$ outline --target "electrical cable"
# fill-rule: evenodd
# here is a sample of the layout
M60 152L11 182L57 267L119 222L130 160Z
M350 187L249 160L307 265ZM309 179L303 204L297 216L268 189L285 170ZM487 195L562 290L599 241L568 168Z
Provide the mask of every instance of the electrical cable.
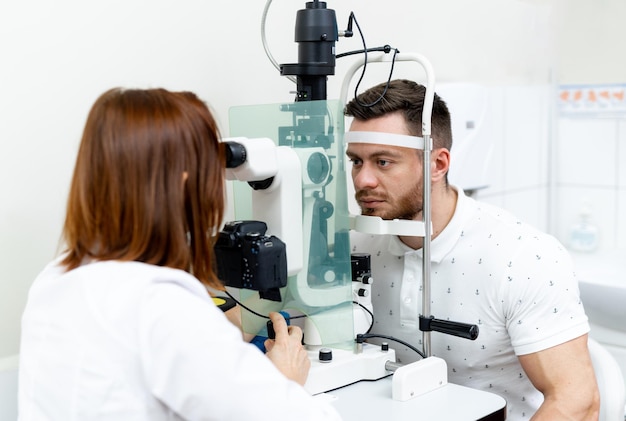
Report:
M242 303L226 290L224 290L224 293L230 298L238 305L247 311L258 317L262 318L269 319L269 316L264 315L253 310ZM302 314L303 315L291 316L290 315L290 319L295 319L300 318L307 317L306 315Z
M357 335L357 340L360 338L364 339L371 338L378 338L390 340L401 344L407 347L412 350L418 354L423 358L426 358L425 354L410 344L406 342L396 338L390 336L378 334L373 334L369 333L374 325L374 316L372 312L360 303L353 301L353 303L358 305L370 314L371 318L370 326L366 333ZM261 318L269 319L269 316L264 315L259 313L244 305L225 289L224 293L233 300L240 306L249 312ZM290 319L295 319L299 318L308 317L306 315L302 314L303 315L291 316Z
M236 302L236 304L243 308L249 312L261 318L264 318L269 319L269 316L264 315L257 312L248 307L239 301L231 294L226 290L224 290L225 294L230 298Z
M267 15L271 4L273 0L267 0L266 4L263 11L261 22L261 38L263 47L267 56L276 69L280 72L280 66L273 56L268 46L265 32ZM297 80L295 76L285 76L294 83L297 83Z
M370 338L377 338L386 339L397 342L405 346L419 354L422 358L426 358L425 354L410 344L396 338L390 336L375 334L370 334L371 329L373 328L374 322L374 314L366 307L362 304L354 300L353 303L358 305L368 313L369 313L371 317L371 321L369 329L367 330L365 334L357 334L357 341L359 337L363 339Z
M412 350L418 354L423 358L426 358L425 354L412 345L406 342L396 338L390 336L378 334L358 334L357 337L357 342L360 339L374 338L378 338L390 340L401 344L407 347Z
M364 35L353 12L350 15L350 20L353 20L357 28L363 44L363 50L361 50L364 54L364 61L361 74L355 87L354 94L354 100L360 105L366 107L371 107L373 106L382 100L388 89L392 77L395 64L396 56L399 52L399 49L388 46L378 47L383 49L381 50L377 48L373 49L368 49L365 42ZM393 48L394 52L392 59L390 70L386 85L380 96L374 101L368 104L362 103L358 98L358 89L364 77L368 62L367 55L368 51L383 51L388 54Z
M393 48L388 45L384 45L386 46L369 48L368 47L367 52L382 52L389 53ZM336 55L336 58L341 58L346 56L364 53L367 51L365 49L361 49L359 50L355 50L342 53Z
M370 325L368 329L368 330L364 333L369 334L374 324L374 314L366 307L362 304L357 301L353 301L353 304L357 304L359 306L364 310L370 315L371 319Z

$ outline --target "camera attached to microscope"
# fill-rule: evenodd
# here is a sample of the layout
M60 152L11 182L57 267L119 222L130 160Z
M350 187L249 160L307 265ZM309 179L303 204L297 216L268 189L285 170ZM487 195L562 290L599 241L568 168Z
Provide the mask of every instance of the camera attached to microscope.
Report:
M261 221L246 220L248 221L234 221L226 223L218 238L214 248L217 264L217 271L219 278L223 280L227 286L258 291L261 298L281 302L280 289L287 285L287 263L285 243L275 236L266 236L267 225Z

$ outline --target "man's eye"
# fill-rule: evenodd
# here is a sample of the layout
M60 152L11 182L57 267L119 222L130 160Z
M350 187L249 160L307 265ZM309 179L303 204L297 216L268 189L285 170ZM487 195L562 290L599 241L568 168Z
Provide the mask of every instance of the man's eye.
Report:
M378 163L378 165L384 167L389 165L390 164L389 161L385 160L379 160Z
M353 166L354 165L359 165L363 162L359 159L355 158L351 158L350 160Z

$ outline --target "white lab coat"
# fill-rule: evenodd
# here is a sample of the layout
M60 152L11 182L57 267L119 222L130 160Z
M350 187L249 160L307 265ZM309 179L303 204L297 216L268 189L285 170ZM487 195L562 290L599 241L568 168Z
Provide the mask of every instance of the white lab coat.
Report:
M183 271L134 262L96 262L65 272L56 261L50 264L37 278L31 288L22 321L19 381L19 421L57 420L62 421L81 420L151 421L170 420L340 420L333 407L311 396L296 383L285 378L257 348L242 341L240 333L214 304L203 285L194 277Z

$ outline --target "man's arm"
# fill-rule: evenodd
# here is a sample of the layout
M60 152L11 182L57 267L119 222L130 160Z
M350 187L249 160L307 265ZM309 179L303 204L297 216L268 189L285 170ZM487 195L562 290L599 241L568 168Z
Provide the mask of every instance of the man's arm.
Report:
M599 414L600 398L594 371L588 349L587 334L570 341L536 353L519 356L520 363L533 384L544 396L544 402L532 418L534 421L547 420L553 421L560 420L597 420Z

